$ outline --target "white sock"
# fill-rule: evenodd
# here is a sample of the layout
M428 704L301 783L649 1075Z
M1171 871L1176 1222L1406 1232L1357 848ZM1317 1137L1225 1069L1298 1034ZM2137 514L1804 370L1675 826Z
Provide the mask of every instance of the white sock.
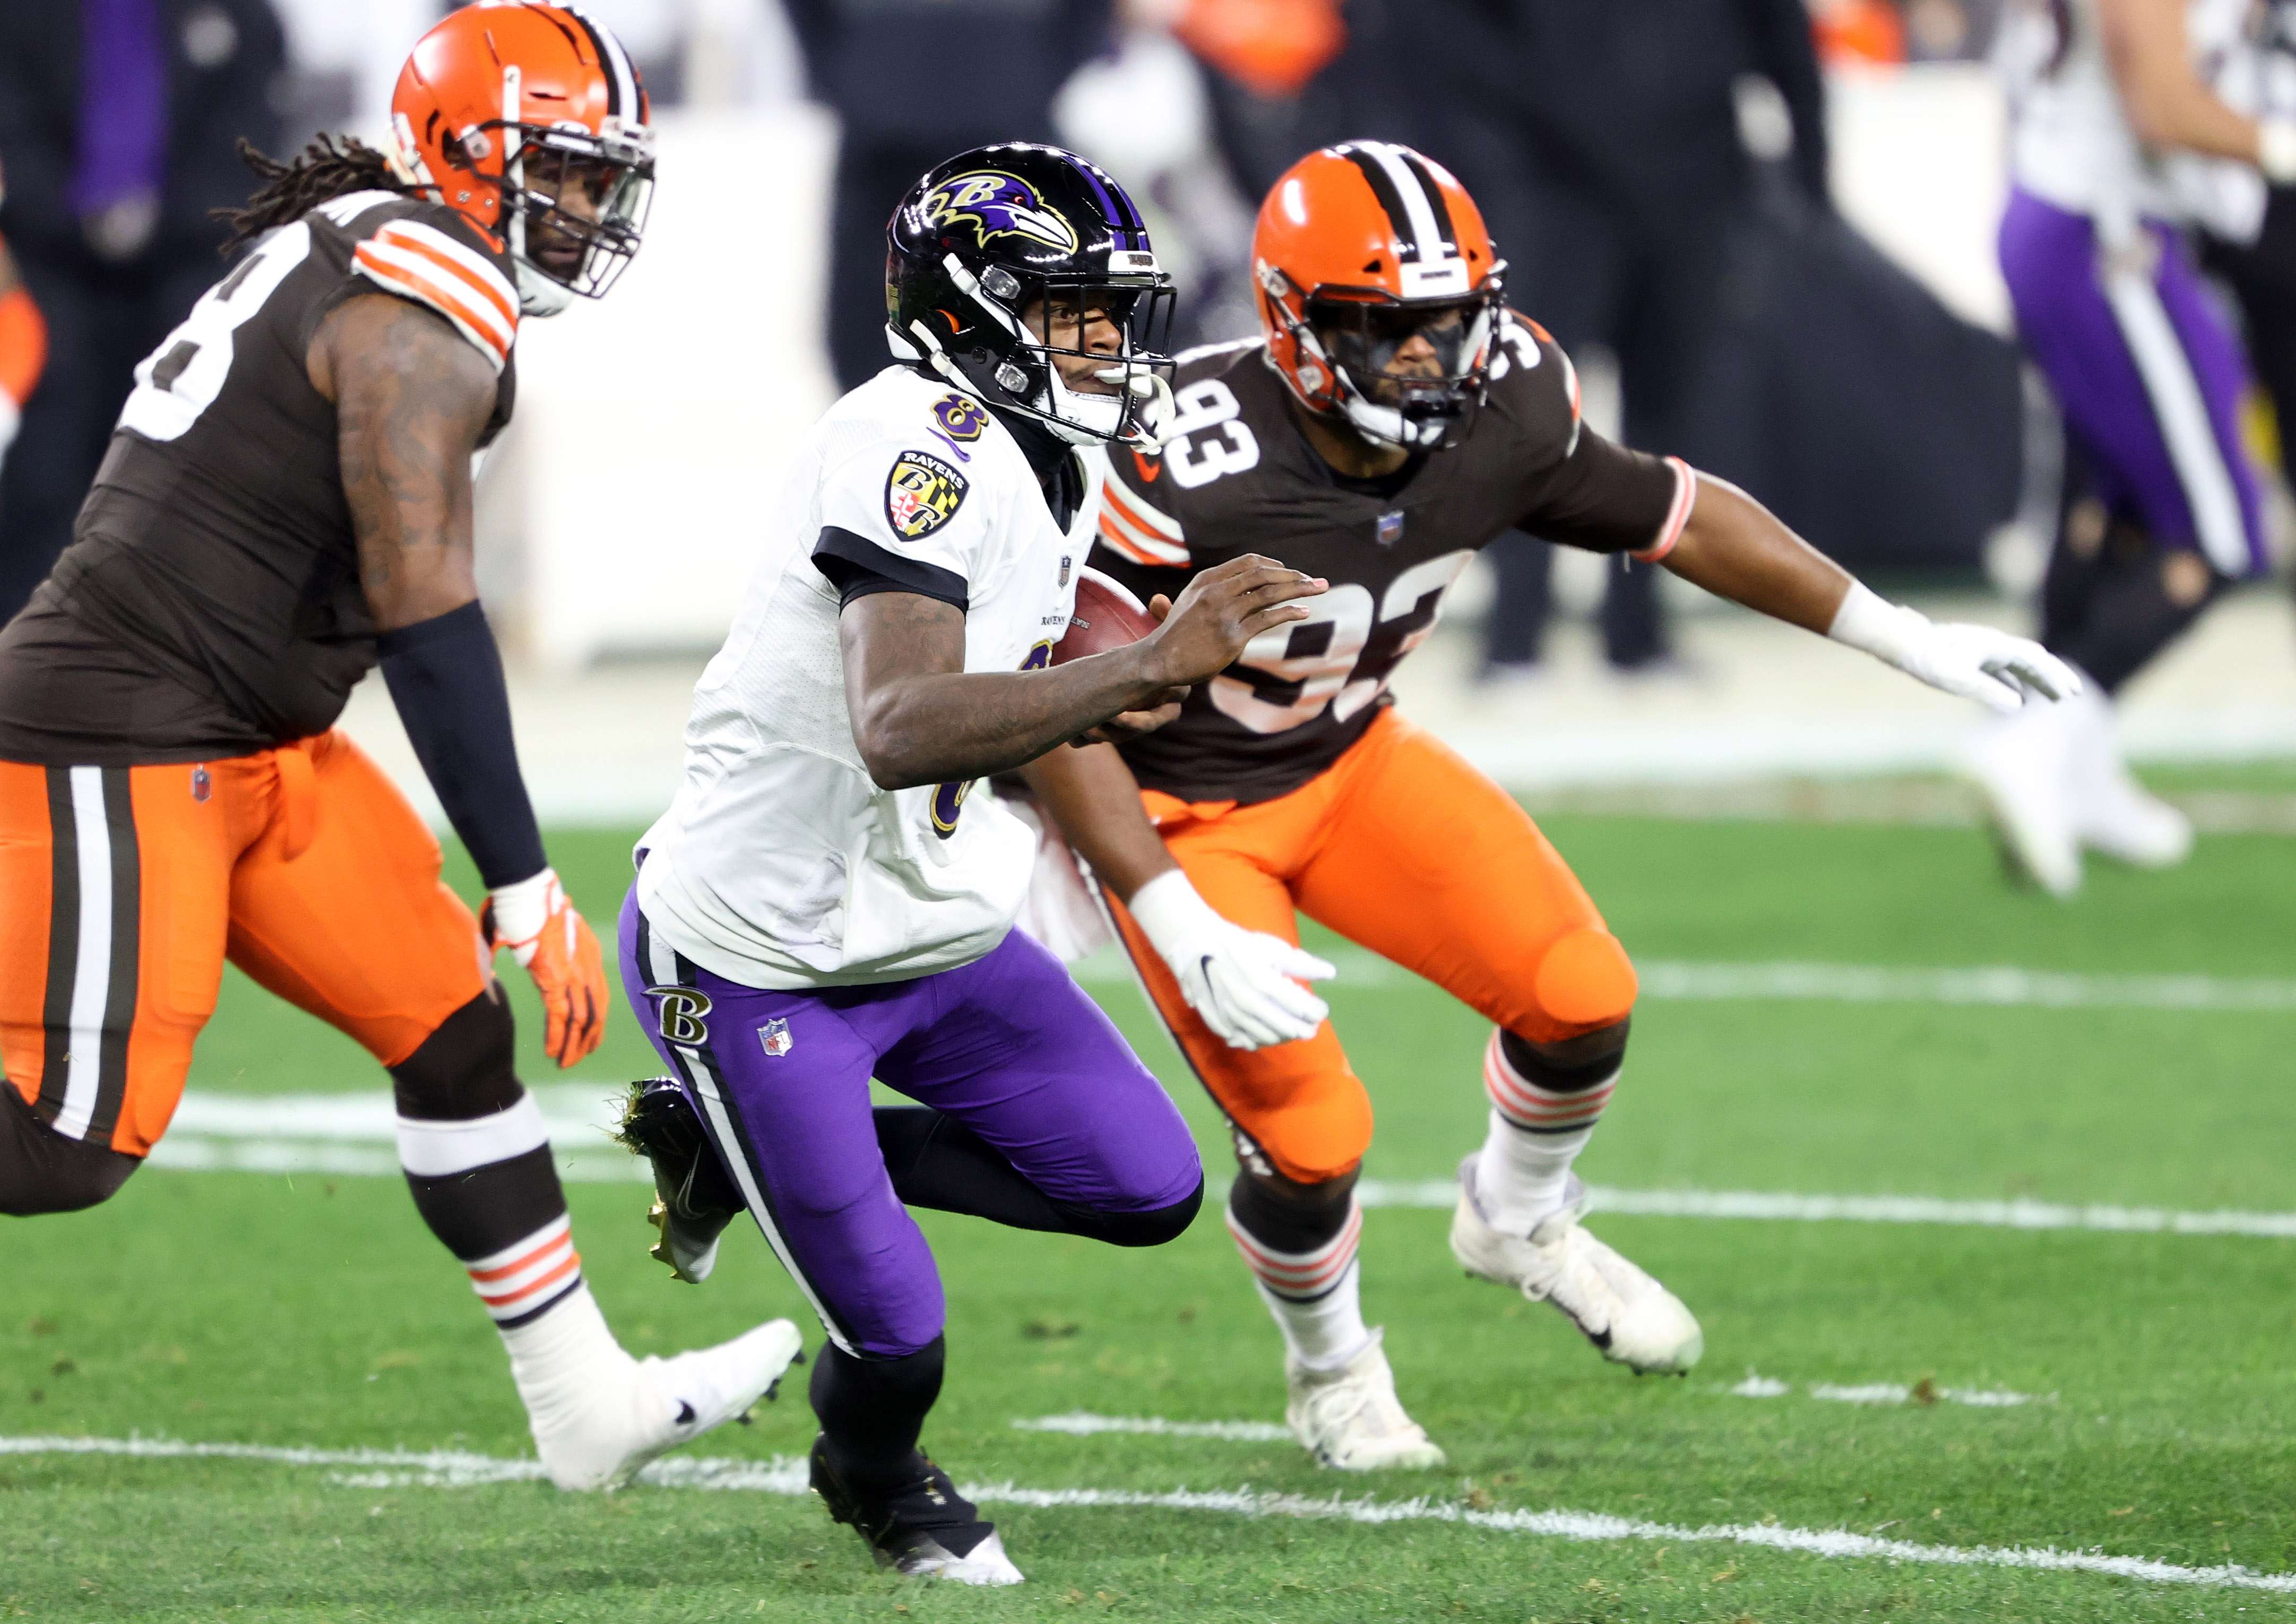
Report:
M1318 1299L1304 1300L1283 1296L1256 1279L1255 1287L1282 1332L1289 1355L1306 1369L1324 1372L1339 1369L1356 1357L1373 1339L1362 1318L1359 1296L1359 1266L1351 1259L1336 1286Z
M619 1347L586 1283L552 1305L546 1312L522 1325L498 1328L509 1356L514 1382L530 1415L539 1426L586 1402L596 1393L602 1377L611 1381L635 1364L630 1356Z
M1502 1234L1526 1237L1539 1222L1563 1204L1572 1162L1592 1136L1592 1126L1561 1133L1534 1133L1515 1127L1496 1108L1490 1111L1488 1135L1476 1168L1476 1203L1487 1222Z
M1615 1087L1618 1072L1587 1088L1562 1093L1548 1091L1523 1076L1507 1059L1496 1029L1484 1057L1486 1090L1492 1105L1486 1142L1477 1164L1475 1194L1484 1218L1501 1234L1527 1236L1537 1225L1563 1204L1572 1162L1586 1145Z
M1309 1370L1326 1371L1339 1368L1360 1353L1372 1339L1360 1311L1358 1257L1362 1210L1352 1203L1340 1234L1324 1246L1305 1253L1277 1252L1240 1227L1231 1209L1226 1215L1229 1229L1255 1279L1256 1287L1281 1331L1291 1357Z

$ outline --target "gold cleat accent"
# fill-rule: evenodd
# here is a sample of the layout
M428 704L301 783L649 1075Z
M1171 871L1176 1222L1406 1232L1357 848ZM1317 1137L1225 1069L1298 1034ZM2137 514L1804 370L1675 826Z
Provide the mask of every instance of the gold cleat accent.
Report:
M691 1284L701 1284L682 1271L671 1253L668 1243L667 1228L668 1214L666 1203L658 1199L651 1205L646 1220L657 1230L659 1238L649 1249L649 1255L669 1269L674 1278L679 1282Z

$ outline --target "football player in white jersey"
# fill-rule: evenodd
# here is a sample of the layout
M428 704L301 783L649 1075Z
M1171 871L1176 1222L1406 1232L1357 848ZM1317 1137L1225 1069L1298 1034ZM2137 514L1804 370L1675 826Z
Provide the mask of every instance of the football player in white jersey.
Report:
M2206 63L2227 87L2253 74L2250 0L2061 0L2022 13L2003 52L2016 82L2012 194L2000 227L1999 252L2022 347L2051 384L2062 409L2076 483L2043 590L2041 642L2090 678L2087 693L2065 706L2032 708L1992 725L1969 759L2013 865L2059 897L2079 890L2084 848L2142 866L2170 866L2190 851L2193 830L2182 812L2146 793L2127 772L2112 735L2112 697L2230 585L2267 569L2259 484L2240 431L2249 373L2241 345L2195 266L2188 226L2196 219L2233 238L2251 234L2262 218L2266 181L2296 185L2296 120L2237 111L2202 75Z
M815 429L774 513L733 632L696 688L682 790L643 841L619 936L625 987L676 1079L640 1095L628 1137L655 1159L667 1258L685 1279L708 1273L725 1220L746 1207L818 1312L831 1341L813 1370L812 1485L889 1566L984 1585L1020 1580L995 1531L917 1447L942 1376L944 1303L930 1251L905 1202L1129 1245L1159 1244L1183 1231L1200 1207L1203 1177L1194 1144L1169 1098L1053 956L1012 925L1036 859L1033 833L975 783L1080 741L1160 726L1190 685L1225 668L1257 633L1300 619L1322 582L1254 556L1202 576L1147 638L1128 648L1052 666L1098 518L1078 446L1144 442L1161 380L1151 341L1171 296L1134 205L1099 169L1056 148L1009 144L961 153L920 179L890 225L889 326L897 364L833 406ZM1234 973L1313 1003L1285 974L1330 973L1293 947L1235 933ZM873 1075L919 1105L872 1111Z

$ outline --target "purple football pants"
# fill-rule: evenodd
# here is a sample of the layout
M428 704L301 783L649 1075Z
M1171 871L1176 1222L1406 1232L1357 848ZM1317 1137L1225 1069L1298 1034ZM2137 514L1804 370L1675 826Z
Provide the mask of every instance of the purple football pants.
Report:
M2267 568L2258 485L2239 434L2238 416L2249 379L2240 344L2202 285L2182 233L2155 221L2144 226L2157 250L2149 305L2119 309L2105 291L2095 223L2089 217L2063 211L2021 190L2013 193L1999 231L1999 254L2023 349L2048 380L2069 428L2086 454L2094 492L2109 508L2138 522L2160 545L2203 551L2223 573L2236 577ZM2218 548L2204 545L2196 513L2212 509L2225 517L2226 532ZM2170 442L2180 427L2190 448L2182 467ZM2245 566L2228 568L2244 552Z
M958 1120L1004 1154L1022 1176L1049 1197L1108 1215L1152 1211L1186 1200L1203 1177L1195 1144L1177 1108L1110 1021L1049 953L1017 929L991 954L961 968L895 982L795 991L759 989L722 978L683 958L653 934L631 889L619 918L620 965L625 990L651 1041L685 1085L772 1248L807 1294L831 1337L849 1352L893 1358L921 1351L943 1330L945 1299L929 1245L890 1185L871 1113L870 1079Z

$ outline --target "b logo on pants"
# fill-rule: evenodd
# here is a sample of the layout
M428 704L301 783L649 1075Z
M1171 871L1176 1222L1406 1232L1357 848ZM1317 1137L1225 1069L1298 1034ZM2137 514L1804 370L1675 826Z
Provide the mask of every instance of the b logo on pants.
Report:
M695 1047L707 1044L708 1033L705 1018L712 1008L710 997L693 988L674 985L645 988L648 997L659 998L659 1029L663 1040L676 1046Z

